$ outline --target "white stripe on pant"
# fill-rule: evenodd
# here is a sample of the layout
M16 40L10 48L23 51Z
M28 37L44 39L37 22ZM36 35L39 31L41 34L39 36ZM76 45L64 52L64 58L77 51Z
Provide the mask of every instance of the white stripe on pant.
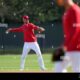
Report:
M76 51L72 52L68 52L66 53L64 61L60 62L55 62L55 64L54 71L57 72L64 72L64 69L66 72L67 67L71 66L72 70L72 72L80 72L80 52Z
M20 69L24 70L22 69L24 69L25 59L27 56L30 50L31 50L35 51L38 57L38 62L41 69L42 70L46 69L45 68L43 60L39 46L37 42L25 42L24 45L22 54L21 58L21 62ZM31 60L32 60L32 59L31 58Z

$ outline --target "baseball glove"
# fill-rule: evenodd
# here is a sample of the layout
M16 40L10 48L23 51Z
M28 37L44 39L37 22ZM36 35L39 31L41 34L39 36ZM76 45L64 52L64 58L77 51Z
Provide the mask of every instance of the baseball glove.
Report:
M62 49L64 48L58 48L54 49L54 50L52 54L52 62L61 61L63 61L65 54L64 50Z

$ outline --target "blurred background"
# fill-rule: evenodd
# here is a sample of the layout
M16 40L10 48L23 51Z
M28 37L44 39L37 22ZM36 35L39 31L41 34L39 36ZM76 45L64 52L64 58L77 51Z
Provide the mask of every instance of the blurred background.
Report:
M6 34L5 31L6 30L9 28L16 27L18 27L22 25L22 17L23 15L27 15L30 16L30 22L33 22L35 24L45 28L47 30L44 33L40 34L36 33L37 39L38 37L38 42L40 46L43 53L49 52L50 54L53 49L54 48L60 46L63 42L64 41L62 25L61 21L63 13L64 13L64 9L57 6L55 3L56 0L0 0L0 54L20 54L22 52L23 42L23 33L14 33ZM80 4L80 0L74 0L78 5Z

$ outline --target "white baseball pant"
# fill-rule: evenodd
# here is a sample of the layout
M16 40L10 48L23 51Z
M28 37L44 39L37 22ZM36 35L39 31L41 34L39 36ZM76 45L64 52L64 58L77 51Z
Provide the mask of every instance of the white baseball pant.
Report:
M67 52L65 56L64 61L60 62L55 62L55 64L54 71L57 72L67 72L67 69L70 65L72 69L72 72L76 72L74 73L79 72L80 72L80 52L76 51L72 52Z
M22 54L21 58L21 62L20 69L23 70L24 70L25 59L27 56L30 50L31 50L35 51L38 57L38 62L41 70L45 70L45 68L42 56L39 46L37 42L25 42L24 45Z

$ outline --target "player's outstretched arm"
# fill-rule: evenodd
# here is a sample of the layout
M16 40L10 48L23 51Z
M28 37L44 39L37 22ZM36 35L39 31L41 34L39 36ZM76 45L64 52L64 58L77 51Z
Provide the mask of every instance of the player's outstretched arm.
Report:
M23 30L23 28L21 27L19 28L8 28L10 29L6 30L6 33L13 32L22 32Z
M13 29L11 28L10 28L6 30L6 34L7 34Z

